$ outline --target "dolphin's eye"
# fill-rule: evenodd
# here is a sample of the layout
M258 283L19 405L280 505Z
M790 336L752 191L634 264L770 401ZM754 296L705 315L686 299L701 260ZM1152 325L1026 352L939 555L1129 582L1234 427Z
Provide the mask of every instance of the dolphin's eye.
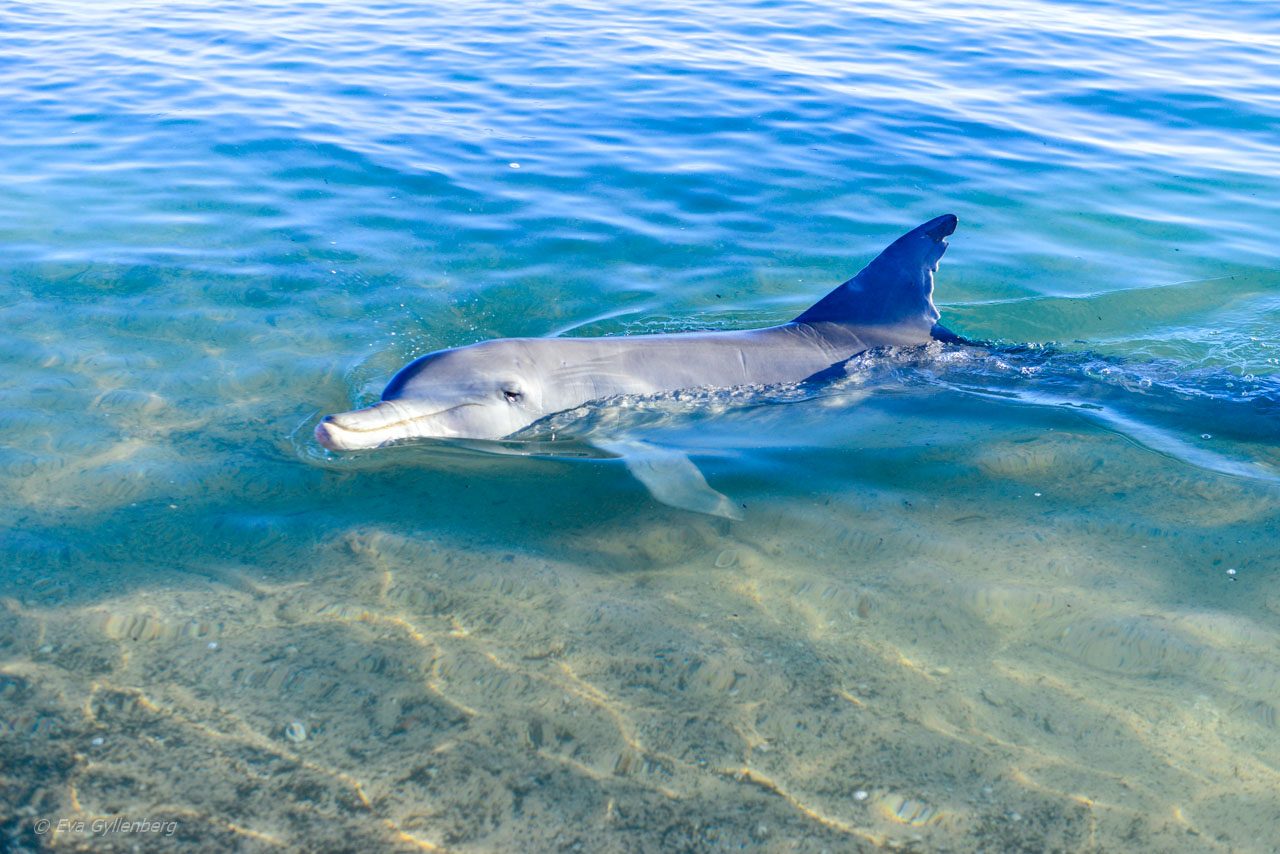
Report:
M508 403L516 403L520 401L522 397L522 394L519 390L504 388L502 392L505 399Z

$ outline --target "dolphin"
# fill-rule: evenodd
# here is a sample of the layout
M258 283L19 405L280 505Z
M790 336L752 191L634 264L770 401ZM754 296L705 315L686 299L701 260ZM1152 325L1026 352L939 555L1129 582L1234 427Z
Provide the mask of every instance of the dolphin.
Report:
M949 213L930 220L895 240L864 268L789 323L747 330L587 338L521 338L497 339L425 354L400 370L387 385L378 403L366 408L324 417L315 428L316 441L331 451L369 449L412 438L501 440L552 414L621 395L649 395L680 390L774 385L814 380L868 349L960 340L939 324L940 314L933 301L934 273L959 220ZM710 488L691 462L663 454L651 446L624 439L595 444L623 456L633 473L664 503L732 518L741 516L726 498Z

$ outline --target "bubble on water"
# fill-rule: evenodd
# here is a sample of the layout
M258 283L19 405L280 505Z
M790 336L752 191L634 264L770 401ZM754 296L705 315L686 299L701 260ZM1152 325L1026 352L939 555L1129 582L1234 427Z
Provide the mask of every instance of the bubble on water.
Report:
M285 737L290 741L296 743L304 742L307 738L307 731L304 722L294 720L285 728Z
M1208 433L1204 433L1200 435L1203 440L1208 440L1212 439L1212 434Z

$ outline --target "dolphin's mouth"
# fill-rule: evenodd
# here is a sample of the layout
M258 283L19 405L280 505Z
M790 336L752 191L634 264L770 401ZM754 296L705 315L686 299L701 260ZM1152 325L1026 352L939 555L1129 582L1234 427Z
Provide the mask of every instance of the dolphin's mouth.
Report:
M431 424L430 430L422 429L426 422L431 422L442 415L467 404L421 414L408 414L402 405L394 401L383 401L370 407L324 417L315 427L315 437L318 443L329 450L338 451L372 449L405 438L451 438L460 435L436 422Z
M314 434L317 442L328 450L335 451L355 450L376 447L383 441L370 441L369 437L362 435L365 431L353 431L344 429L331 421L332 416L328 416L316 425Z

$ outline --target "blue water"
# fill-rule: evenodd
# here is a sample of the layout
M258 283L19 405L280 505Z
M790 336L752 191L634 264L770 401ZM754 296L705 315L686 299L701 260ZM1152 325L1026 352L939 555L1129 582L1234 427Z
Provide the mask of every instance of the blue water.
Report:
M1280 207L1280 15L1268 2L608 3L54 3L0 7L0 687L0 847L34 850L90 844L195 849L709 850L720 848L1031 850L1272 850L1280 831L1280 659L1280 473ZM737 523L657 504L622 464L576 448L545 458L464 448L393 448L348 459L325 454L309 437L318 416L371 402L400 365L423 352L500 336L605 335L764 326L793 318L907 228L947 211L962 222L938 273L937 299L948 327L994 348L870 355L824 389L702 394L569 414L548 428L643 433L690 453L711 484L746 509ZM160 832L93 831L94 819L160 820Z

